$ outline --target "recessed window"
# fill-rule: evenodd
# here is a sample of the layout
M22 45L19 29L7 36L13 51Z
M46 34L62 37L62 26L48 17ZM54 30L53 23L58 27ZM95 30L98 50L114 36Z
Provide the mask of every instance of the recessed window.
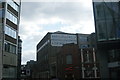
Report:
M16 54L16 46L7 42L5 42L4 45L5 45L5 49L3 49L7 52Z
M66 64L72 64L72 54L67 54L66 57Z

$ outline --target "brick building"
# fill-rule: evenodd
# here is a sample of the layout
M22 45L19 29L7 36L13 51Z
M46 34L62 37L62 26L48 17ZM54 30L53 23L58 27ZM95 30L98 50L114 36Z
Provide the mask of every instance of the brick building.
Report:
M99 64L96 58L96 53L94 48L89 48L79 49L78 45L74 44L67 44L63 45L63 46L58 54L57 60L58 58L57 65L57 77L63 80L68 79L66 80L73 79L77 80L84 79L100 79Z

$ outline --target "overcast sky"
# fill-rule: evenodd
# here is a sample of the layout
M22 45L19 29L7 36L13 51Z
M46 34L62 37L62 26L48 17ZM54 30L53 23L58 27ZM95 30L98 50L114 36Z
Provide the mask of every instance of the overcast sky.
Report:
M64 2L57 0L60 2L53 2L55 1L47 2L42 1L40 2L22 2L21 15L20 27L19 34L20 35L23 42L22 46L22 64L23 64L27 63L25 62L31 60L36 60L36 46L39 41L45 36L47 32L51 32L60 31L68 33L84 33L89 34L95 31L94 28L93 14L92 5L92 0L76 0L79 2L75 2L73 1L69 2L66 0L66 2L62 1Z

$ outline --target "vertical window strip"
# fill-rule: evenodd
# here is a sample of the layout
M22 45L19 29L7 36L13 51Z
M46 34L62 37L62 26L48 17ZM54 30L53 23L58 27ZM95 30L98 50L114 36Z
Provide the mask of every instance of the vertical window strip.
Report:
M8 11L7 12L7 18L15 24L17 24L17 19L18 21L17 17L16 17L11 13Z
M19 11L19 9L18 5L13 2L12 0L8 0L8 3L14 10Z
M18 37L16 37L17 33L16 30L13 29L7 26L5 26L5 34L6 34L10 36L15 39Z

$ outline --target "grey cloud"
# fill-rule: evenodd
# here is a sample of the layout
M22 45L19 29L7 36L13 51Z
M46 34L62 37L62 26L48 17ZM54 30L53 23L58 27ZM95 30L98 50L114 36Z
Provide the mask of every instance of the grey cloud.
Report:
M21 37L25 37L23 43L23 59L22 61L23 63L27 61L27 60L34 59L36 54L36 49L35 49L37 44L41 39L47 32L54 32L55 30L56 29L50 30L44 30L47 28L43 27L45 29L39 29L41 27L40 24L37 23L37 26L36 23L36 22L33 21L36 21L42 18L46 19L54 17L59 17L59 18L64 20L66 21L70 21L70 22L75 24L71 25L74 27L74 25L78 24L78 27L76 29L72 30L74 29L68 30L69 28L66 28L66 25L64 29L62 29L62 27L59 29L62 30L66 31L64 30L67 29L68 31L72 31L71 30L74 32L78 31L77 33L81 31L82 33L83 27L88 27L88 24L86 24L87 21L91 21L93 19L92 14L92 9L87 7L82 3L78 2L79 3L71 2L65 2L67 3L60 2L54 3L56 2L36 2L38 3L34 2L23 2L22 5L21 18L22 16L23 21L21 21L20 29L20 33ZM35 24L33 25L28 26L28 25L26 26L26 21L27 23L28 24L30 24L27 22L32 22L32 20ZM35 28L36 27L40 27L36 29L31 29L34 27ZM85 24L80 23L82 22L85 22ZM65 23L68 24L70 23ZM87 29L89 28L84 28ZM33 32L35 33L30 33ZM30 26L34 26L32 27ZM24 27L28 27L26 28ZM30 51L31 50L33 51Z
M31 51L27 51L23 54L22 55L22 64L26 64L26 61L31 60L35 60L35 55L37 55L33 52ZM31 57L31 55L32 55L32 56Z
M78 2L77 3L75 2L65 2L67 3L59 2L54 3L56 2L48 2L50 3L46 2L47 3L43 2L38 2L40 3L32 2L26 2L25 4L25 1L22 5L22 16L25 17L23 18L27 20L31 20L31 21L35 19L39 20L39 18L47 18L52 17L54 16L59 17L63 19L71 20L76 21L81 19L81 18L85 19L87 18L89 19L87 16L91 15L91 10L90 10L85 7L84 6L82 3Z

